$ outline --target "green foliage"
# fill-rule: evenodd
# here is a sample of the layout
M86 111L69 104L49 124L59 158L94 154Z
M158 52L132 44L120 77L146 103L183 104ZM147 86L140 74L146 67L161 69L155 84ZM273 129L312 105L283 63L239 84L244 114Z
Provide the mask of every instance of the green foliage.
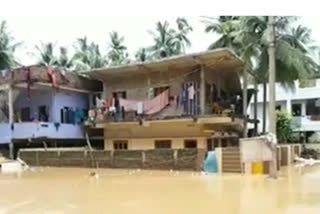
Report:
M50 66L57 65L57 58L54 53L55 46L56 45L50 42L49 42L47 43L41 43L41 45L40 46L36 46L37 53L38 57L38 63L41 65L47 66L52 65Z
M83 38L78 38L74 45L75 53L72 58L72 62L74 67L74 70L81 72L82 71L87 71L91 69L104 67L104 66L108 64L108 63L105 56L101 55L99 47L99 45L94 43L94 42L89 43L86 37Z
M268 73L268 59L267 24L268 20L266 16L245 16L239 17L227 16L229 17L207 18L205 31L218 34L220 37L217 41L210 45L209 48L228 47L234 50L254 72L256 77L256 81L262 83L267 81ZM310 38L310 29L300 26L293 28L292 24L297 18L283 16L285 17L276 17L275 34L276 32L276 79L284 86L288 88L294 88L294 80L308 78L318 71L318 64L314 61L313 51L315 48Z
M149 32L152 36L154 41L154 45L153 45L147 49L151 54L151 58L158 59L168 57L185 53L186 48L191 46L191 42L188 38L187 35L194 29L190 26L185 18L177 18L176 23L177 25L177 29L171 28L166 20L164 23L158 22L156 24L156 32L150 31Z
M309 137L309 142L312 143L320 143L320 132L316 132Z
M277 122L276 120L277 134L278 142L281 143L287 143L292 140L292 139L294 136L292 119L290 118L289 114L285 112L281 112L277 111Z
M0 70L5 69L9 69L13 67L14 66L18 65L18 63L14 55L16 50L21 44L22 43L16 43L14 38L8 30L7 25L8 24L4 21L3 20L0 24Z
M124 42L124 37L120 36L117 32L112 32L109 34L110 38L109 50L107 54L110 61L110 64L115 65L122 64L126 64L130 63L128 51L127 53L127 47L123 44Z

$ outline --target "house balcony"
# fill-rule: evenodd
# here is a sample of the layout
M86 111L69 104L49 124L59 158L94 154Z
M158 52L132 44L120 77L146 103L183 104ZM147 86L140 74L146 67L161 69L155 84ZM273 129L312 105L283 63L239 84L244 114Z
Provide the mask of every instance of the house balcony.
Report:
M51 122L21 122L19 123L14 123L12 127L9 123L0 123L0 144L7 143L12 140L35 139L39 138L60 139L83 139L84 137L83 126L80 124L58 124Z
M313 115L311 116L297 116L292 118L292 123L296 131L320 131L320 115Z

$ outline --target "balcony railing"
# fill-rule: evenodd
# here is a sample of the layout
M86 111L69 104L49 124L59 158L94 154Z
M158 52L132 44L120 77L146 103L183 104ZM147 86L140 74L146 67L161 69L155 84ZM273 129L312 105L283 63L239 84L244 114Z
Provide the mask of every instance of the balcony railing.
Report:
M0 123L0 143L8 143L12 139L25 139L42 138L63 139L79 139L84 138L83 128L82 125L74 124L76 125L70 124L65 124L45 122L23 122L19 123L14 123L12 126L8 123Z

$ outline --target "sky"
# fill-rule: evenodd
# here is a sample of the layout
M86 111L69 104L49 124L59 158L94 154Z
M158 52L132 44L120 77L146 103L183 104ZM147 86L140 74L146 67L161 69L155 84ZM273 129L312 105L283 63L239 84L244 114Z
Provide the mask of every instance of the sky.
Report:
M100 45L101 52L106 52L108 47L109 37L109 32L116 31L126 38L124 43L128 48L129 53L133 59L135 51L142 47L150 46L152 43L152 37L147 30L154 30L156 26L155 22L168 20L172 27L175 27L175 16L0 16L0 20L6 20L10 31L17 41L22 41L23 43L17 54L18 58L22 64L26 65L35 64L38 60L32 53L36 52L35 47L43 42L56 42L57 52L59 46L71 47L77 38L87 36L89 41L94 41ZM208 34L204 32L205 25L202 22L203 18L196 16L183 16L186 17L193 29L189 36L193 46L186 51L189 52L197 52L206 50L208 46L219 37L213 33ZM308 27L312 30L312 36L316 43L320 46L320 24L319 26L320 17L310 16L304 16L299 19L298 23Z

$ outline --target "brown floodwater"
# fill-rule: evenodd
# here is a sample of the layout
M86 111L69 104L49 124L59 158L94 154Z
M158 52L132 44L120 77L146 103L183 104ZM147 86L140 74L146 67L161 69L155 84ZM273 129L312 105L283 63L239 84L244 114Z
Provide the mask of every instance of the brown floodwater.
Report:
M305 213L320 214L320 165L316 166L309 166L302 169L292 167L283 169L280 173L280 178L276 180L266 178L266 176L258 176L230 174L222 175L203 175L193 172L152 171L138 170L122 170L102 169L98 170L99 178L89 176L93 169L63 168L36 168L18 175L8 175L0 174L0 214L20 214L24 213L45 214L62 214L66 213L83 214L107 213L116 214L132 213L143 214L173 214L180 213L189 214L200 213L251 214L298 214Z

